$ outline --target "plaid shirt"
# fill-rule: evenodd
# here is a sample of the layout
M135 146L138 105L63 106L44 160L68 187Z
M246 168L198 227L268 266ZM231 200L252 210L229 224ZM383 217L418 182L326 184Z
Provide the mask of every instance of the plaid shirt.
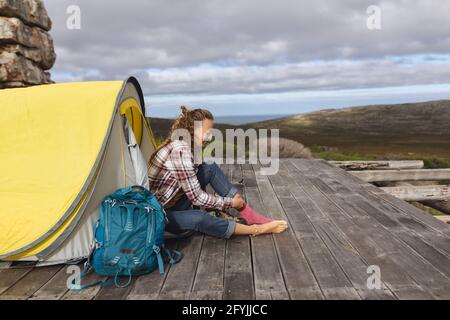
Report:
M187 197L194 205L222 210L229 209L232 205L232 198L213 195L202 190L196 175L198 171L198 165L194 161L191 149L188 143L181 140L175 140L159 150L149 166L148 173L149 175L150 189L164 207L181 189L185 193Z

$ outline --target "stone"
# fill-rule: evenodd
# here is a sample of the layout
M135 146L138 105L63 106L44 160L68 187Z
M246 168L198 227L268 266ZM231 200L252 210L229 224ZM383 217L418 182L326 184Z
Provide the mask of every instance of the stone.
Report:
M9 82L1 83L0 81L0 89L15 88L25 87L28 85L22 82Z
M38 26L48 32L51 28L52 24L44 5L42 0L0 0L0 15L7 17L16 17L22 20L26 24L32 26Z
M0 83L4 83L6 87L10 87L12 86L5 83L19 83L27 85L35 85L40 84L51 83L50 74L46 72L40 68L30 60L19 54L7 52L0 52Z
M51 22L42 0L0 0L0 88L5 88L24 87L32 85L51 83L50 74L48 71L54 65L56 58L52 37L48 32L51 27Z
M48 48L38 49L40 48L31 48L16 44L7 44L5 45L0 45L0 52L4 52L13 53L21 55L35 63L44 70L48 70L53 66L56 58L56 55L53 50L49 50Z
M54 53L53 44L53 40L49 33L46 32L39 28L35 28L27 26L18 18L14 18L0 17L0 44L10 43L19 44L32 48L36 48L44 50L46 48Z

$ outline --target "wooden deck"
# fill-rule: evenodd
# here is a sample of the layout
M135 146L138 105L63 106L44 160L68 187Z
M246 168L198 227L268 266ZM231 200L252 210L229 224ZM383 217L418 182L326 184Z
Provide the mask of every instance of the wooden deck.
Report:
M386 194L381 190L324 161L287 159L281 161L281 169L276 176L260 176L256 165L223 165L225 172L241 190L249 203L257 210L275 218L289 220L290 229L283 234L255 237L235 237L228 241L201 235L170 242L170 246L178 248L186 257L162 276L156 272L135 279L130 287L124 289L95 287L79 292L67 291L66 284L67 275L65 266L0 270L0 299L367 299L450 299L450 227L409 204ZM381 272L382 288L369 290L367 286L367 268L371 265L379 266ZM99 279L95 274L91 274L85 281Z

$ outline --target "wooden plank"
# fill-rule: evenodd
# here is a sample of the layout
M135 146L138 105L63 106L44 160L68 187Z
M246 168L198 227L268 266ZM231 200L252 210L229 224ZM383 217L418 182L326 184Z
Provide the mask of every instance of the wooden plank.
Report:
M184 258L179 263L169 270L168 274L160 293L158 299L167 300L189 299L197 268L200 254L202 249L204 235L194 235L179 242L179 248L184 254Z
M360 219L344 218L332 218L334 224L345 233L347 239L369 265L379 266L382 273L382 280L396 295L399 299L405 299L412 294L415 298L429 299L434 297L428 292L423 290L405 271L403 266L394 261L392 257L398 253L399 249L391 247L389 244L390 239L388 237L380 238L375 238L371 235L379 230L368 230L360 225L353 222L362 220ZM345 203L345 199L334 196L333 201L337 202L341 208L347 212L353 210Z
M411 218L424 224L435 230L437 232L442 234L446 236L450 236L450 227L446 224L436 219L431 215L426 212L421 210L406 202L390 195L385 193L380 193L378 194L374 194L377 198L381 199L402 211Z
M46 283L28 299L33 300L58 300L62 298L69 290L67 286L67 281L70 275L67 272L67 265L64 265L55 276ZM79 264L78 267L81 271L83 267L82 264Z
M264 235L251 238L252 256L254 274L255 296L256 299L289 299L289 295L285 285L280 264L278 258L272 235ZM264 207L257 185L256 178L252 165L243 165L242 167L245 180L245 194L249 205L256 211L264 215L270 214ZM253 183L247 184L248 180Z
M94 298L94 300L125 300L132 288L135 280L136 280L136 277L133 277L129 286L122 288L117 287L113 284L109 286L100 288L100 289L97 294ZM119 283L122 283L127 281L126 277L122 278ZM113 277L109 277L108 276L107 281L108 281L114 278Z
M359 194L366 198L370 198L372 202L378 206L382 206L385 204L395 207L405 218L409 219L411 226L416 225L423 225L430 228L436 233L446 236L450 236L450 228L446 225L437 220L432 216L410 204L386 193L379 188L365 182L359 185L353 181L357 178L345 171L334 167L333 170L323 170L322 172L334 179L338 184L343 185L353 193L355 194ZM386 207L382 211L388 212L392 215L392 211ZM321 160L320 163L324 163Z
M202 249L199 260L190 299L222 299L224 289L224 285L223 281L224 277L225 253L225 249L226 241L217 237L205 236Z
M223 298L227 300L251 300L255 299L252 264L251 258L251 245L249 237L235 236L228 240L226 244L225 269L224 272L224 293ZM243 178L242 167L241 165L232 165L232 169L227 176L244 198L246 198L244 185L240 183Z
M256 180L252 165L248 164L243 164L242 167L242 174L244 181L245 187L257 187Z
M368 273L367 275L368 265L361 257L357 251L348 241L344 234L330 222L318 222L316 224L318 233L324 242L340 265L344 272L350 280L360 296L364 299L375 299L390 300L395 299L394 296L388 287L383 283L381 289L369 289L367 286Z
M315 236L312 226L309 222L298 224L301 219L296 219L292 217L305 216L297 214L301 210L294 198L281 198L280 202L284 210L288 217L291 226L289 230L277 237L277 245L279 249L279 256L287 286L291 299L324 299L324 295L309 263L307 256L302 247L310 239ZM306 232L303 232L307 229L311 229Z
M406 273L401 266L392 259L392 256L398 253L398 250L393 250L389 246L390 238L373 239L372 234L366 230L365 226L356 225L353 221L360 221L359 213L352 212L356 210L347 204L344 198L334 194L325 196L330 197L336 204L337 211L329 212L331 206L326 198L321 201L315 201L322 211L326 213L335 226L340 229L353 248L357 250L360 256L366 261L367 265L376 265L380 267L382 271L382 280L395 294L399 299L406 299L410 297L429 299L434 297L430 293L425 291L410 277ZM297 172L291 175L295 177L295 181L302 187L306 184L310 184L305 176L302 176L298 170ZM314 199L318 194L307 194ZM296 159L291 162L296 165ZM337 214L340 210L341 214Z
M261 236L251 238L252 256L254 274L255 294L255 298L259 300L264 299L290 299L283 279L281 270L273 240L272 235L263 235ZM253 187L245 188L245 192L247 197L247 201L250 206L258 212L263 214L267 214L262 204L261 197L257 188Z
M304 251L311 266L313 272L325 296L330 299L358 299L360 298L350 281L342 271L340 267L333 257L331 253L315 231L310 237L302 237L300 244ZM272 190L268 177L257 175L257 181L261 194L264 194L263 202L270 212L278 214L280 218L286 218L287 216ZM293 253L285 252L279 254L280 258ZM282 246L281 244L276 248L282 250L286 245ZM283 176L284 183L289 184L285 176ZM286 234L276 236L275 239L280 238ZM270 176L271 180L274 177Z
M424 163L423 160L405 160L395 161L387 160L385 161L327 161L331 164L340 168L347 170L368 170L399 169L420 169L424 167Z
M331 171L327 171L326 176L321 178L336 191L334 193L345 195L352 193L359 195L363 198L363 201L369 201L371 206L376 207L371 210L365 210L370 214L377 210L379 211L372 217L376 218L380 215L384 215L394 220L401 226L414 232L418 232L422 237L442 251L448 254L450 251L450 239L445 234L445 230L440 223L436 223L432 216L403 201L390 197L392 199L397 200L400 205L404 206L405 210L401 210L391 203L377 197L377 195L382 196L387 195L381 190L371 185L370 188L357 188L352 191L348 189L343 192L339 192L343 189L335 186L345 187L341 182L347 182L348 173L344 176L340 176L338 171L343 170L335 170ZM436 230L436 228L443 231L443 232ZM407 207L410 210L406 211Z
M31 271L32 271L32 268L15 268L11 269L4 269L0 270L0 301L1 299L1 294L3 293Z
M450 216L448 215L443 215L441 216L435 216L435 218L448 224L450 224Z
M226 176L229 180L242 196L244 196L245 191L244 190L244 183L243 185L244 180L241 165L238 164L234 165L224 165L230 167L229 171L226 166L224 172ZM239 217L239 211L233 208L227 209L227 213L235 217Z
M241 165L237 164L233 165L231 165L231 167L228 178L229 178L231 183L235 185L238 184L242 184L243 182L244 177L243 176L242 169Z
M321 238L317 233L312 236L301 238L300 243L315 276L324 295L328 299L360 299L360 297L353 286L351 282L347 277ZM297 238L299 238L303 235L296 233Z
M399 171L388 170L370 171L372 170L360 171L350 171L351 174L367 182L394 181L417 181L422 180L429 181L450 180L450 169L409 169L405 170L397 170Z
M375 196L369 193L363 194L361 191L360 196L346 196L350 206L359 211L365 210L368 216L370 216L376 220L386 228L393 234L402 233L410 233L414 235L419 235L421 239L420 241L426 241L442 253L449 256L450 252L450 238L434 231L433 229L419 221L412 219L396 208L387 203L379 201Z
M283 186L283 181L277 179L278 175L266 177L256 174L257 180L260 190L265 196L262 200L265 207L272 217L274 213L279 212L281 218L288 221L291 226L288 230L280 234L274 236L275 243L285 283L291 299L324 299L323 294L302 250L296 238L295 229L292 229L292 222L287 215L288 210L299 209L298 205L290 194ZM298 206L294 208L292 206L293 202ZM272 178L274 180L271 187Z
M319 237L324 242L325 246L330 252L353 286L361 297L367 299L394 299L392 293L385 287L380 290L370 290L366 288L367 274L367 265L364 260L360 257L358 253L349 243L342 232L330 223L328 219L315 219L309 222L314 226L314 235L317 242ZM280 173L286 188L293 189L299 188L291 177L292 173L285 174ZM298 216L298 214L315 216L315 214L298 208L293 214ZM307 241L310 241L311 236L306 237L302 232L303 235L300 241L307 242L301 246L306 249L308 245ZM302 201L304 203L308 201L312 202L306 194ZM304 228L305 222L303 222L301 228ZM316 211L321 209L314 207Z
M373 214L374 211L366 211L380 223L386 226L386 223L383 223L383 219L377 219L377 217L384 215L392 219L399 226L397 227L388 229L392 232L396 233L400 231L401 232L411 233L420 236L425 241L433 245L438 250L448 256L450 255L450 237L446 236L441 233L436 231L422 222L412 218L397 208L388 203L381 201L371 193L360 193L362 197L358 197L354 204L362 202L360 201L370 201L370 206L372 206L373 210L377 210L378 214ZM360 208L365 207L362 204Z
M311 166L320 170L319 173L329 174L331 173L339 177L340 179L345 180L345 185L352 188L356 188L364 186L372 186L372 185L361 179L357 177L349 172L332 165L325 160L321 159L316 159L312 160L303 160L312 162ZM299 163L301 159L296 160L295 165L298 169ZM304 173L307 174L308 172Z
M368 233L374 235L371 237L378 241L380 246L384 247L387 251L393 252L393 260L399 265L421 286L432 293L437 298L445 298L450 295L450 281L441 273L447 271L442 267L435 267L431 262L438 264L438 262L448 261L448 257L443 257L441 253L429 246L425 243L416 239L414 243L415 247L413 248L402 241L398 235L392 232L394 226L381 226L367 219L354 219L353 221L360 227L367 230ZM426 260L421 254L430 258L433 256L432 262ZM347 194L343 199L343 202L350 201ZM363 207L363 203L357 203L357 207ZM413 249L419 249L420 253ZM352 200L354 205L356 201Z
M18 281L1 295L0 299L5 300L23 300L27 299L34 293L38 290L54 276L61 268L63 267L59 265L57 266L41 267L35 268Z
M95 286L91 287L81 290L69 290L62 298L62 300L93 300L97 295L101 289L100 284ZM92 268L91 270L86 276L81 279L81 284L89 284L94 283L100 281L105 281L108 277L96 274Z
M429 257L428 260L435 268L446 274L448 271L447 267L449 261L446 262L450 253L450 238L435 232L428 226L410 218L394 207L387 203L382 202L369 192L359 191L360 196L350 195L345 196L352 208L359 211L365 210L367 214L374 218L391 232L393 232L398 238L411 247L419 254L425 258ZM325 181L329 184L329 179ZM370 200L370 203L365 202Z
M250 241L248 237L239 236L241 237L234 237L227 241L226 252L224 278L224 292L223 299L228 300L251 300L255 299L254 287L252 269L251 258Z
M152 271L154 272L144 275L140 276L135 280L132 288L126 297L127 300L155 300L158 298L160 290L169 271L171 267L169 264L165 268L165 274L160 274L158 270Z
M401 237L393 237L390 242L385 240L390 238L385 230L392 230L392 228L380 229L375 228L373 224L367 220L358 219L357 221L359 226L364 225L374 234L377 241L382 243L387 250L398 252L392 254L396 263L399 265L424 288L429 291L437 298L445 298L448 294L448 282L443 277L441 273L447 272L441 265L447 259L442 256L442 252L428 245L430 238L425 242L421 239L414 238L414 250L411 248L413 242L410 240L408 247L405 238L400 241ZM423 256L433 257L427 262ZM349 201L349 196L346 195L341 197ZM435 276L426 276L426 271ZM424 227L418 223L414 223L413 226L419 226ZM423 232L419 227L417 232ZM411 291L405 293L411 295ZM414 290L417 292L421 295L420 291ZM397 257L402 256L404 257L401 259ZM348 211L347 207L344 211ZM409 264L413 266L408 267ZM417 297L418 294L413 295Z
M438 299L450 299L450 280L444 275L429 262L411 247L396 237L392 237L387 230L375 227L367 221L358 221L358 225L366 224L366 229L372 234L374 239L389 250L396 250L397 252L392 255L392 259L421 287L429 292ZM385 240L389 238L389 242Z
M413 233L407 232L400 232L396 234L401 240L409 246L415 251L423 257L426 261L432 265L443 274L450 279L450 258L446 255L441 252L431 245L426 242L421 238Z
M327 219L314 219L312 222L315 229L340 266L362 298L367 299L393 299L394 297L388 288L385 286L380 290L369 290L366 285L367 279L367 275L366 271L368 266L359 254L350 244L343 233ZM292 179L292 173L281 173L281 179L288 188L292 190L296 188L296 184ZM314 167L311 176L320 173ZM330 191L327 185L320 181L322 187ZM303 203L307 202L308 197L306 194L302 201ZM320 194L315 200L322 202ZM330 213L330 208L327 207L328 213ZM315 210L321 209L317 207ZM313 190L309 188L311 192Z
M169 272L172 267L169 263L165 267L165 274L160 274L158 270L154 270L154 271L148 274L138 277L134 283L133 287L130 292L126 298L128 300L155 300L158 298L160 291ZM167 240L165 244L167 248L172 249L176 249L179 240L174 240L168 241Z
M387 193L405 201L413 201L436 200L445 200L450 198L450 185L440 185L418 186L414 186L412 185L410 186L383 187L381 189Z

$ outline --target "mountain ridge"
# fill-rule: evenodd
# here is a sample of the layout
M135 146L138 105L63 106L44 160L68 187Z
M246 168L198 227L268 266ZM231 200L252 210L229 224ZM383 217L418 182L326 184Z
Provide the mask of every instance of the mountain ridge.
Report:
M436 100L425 102L361 106L321 110L302 114L294 115L237 126L224 124L216 124L217 128L222 130L228 128L280 129L280 136L300 142L308 146L326 146L349 152L379 155L390 154L398 154L414 156L414 154L443 156L450 159L450 100ZM165 136L173 120L150 120L159 128L164 121L166 130L155 130Z

